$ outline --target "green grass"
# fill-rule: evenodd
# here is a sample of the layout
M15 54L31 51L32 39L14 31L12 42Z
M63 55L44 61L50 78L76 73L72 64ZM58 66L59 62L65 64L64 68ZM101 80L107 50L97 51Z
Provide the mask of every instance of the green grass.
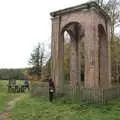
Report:
M13 120L120 120L120 99L110 102L109 105L87 105L73 104L61 102L56 101L58 102L51 103L47 100L39 97L35 97L25 96L24 99L16 103L16 104L11 113L12 119Z
M46 98L38 97L32 97L27 93L25 93L25 95L21 100L16 103L14 107L11 111L10 116L11 116L11 120L120 120L120 98L116 100L109 102L108 105L96 105L72 104L63 100L57 100L56 102L52 103L49 102ZM17 96L22 94L12 94L7 92L7 86L8 82L6 81L0 81L0 111L1 113L4 109L6 104Z
M22 95L25 95L21 100L16 103L14 107L11 111L11 120L120 120L120 98L116 100L109 102L108 105L94 105L76 104L72 104L63 100L57 100L56 102L52 103L49 102L46 98L38 97L31 97L28 93ZM1 113L4 109L6 104L15 97L22 94L12 94L7 92L7 81L0 81L0 111Z
M24 83L24 80L16 80L16 84L21 85L25 84Z
M2 80L0 80L0 112L3 112L5 107L5 106L8 102L9 101L13 99L13 97L14 97L17 95L10 93L9 94L7 90L8 88L7 89L8 81Z

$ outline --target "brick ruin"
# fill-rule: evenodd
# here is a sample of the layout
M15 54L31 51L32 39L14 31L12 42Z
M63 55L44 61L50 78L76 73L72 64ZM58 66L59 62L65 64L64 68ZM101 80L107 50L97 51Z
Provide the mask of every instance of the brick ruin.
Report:
M77 88L82 88L80 87L89 88L110 88L111 86L111 74L110 47L110 35L111 37L110 28L110 18L106 12L102 9L99 6L96 2L91 2L61 10L51 13L52 19L52 77L55 83L56 88L58 93L64 93L64 69L63 71L64 65L64 33L66 30L69 34L71 38L71 43L70 62L70 85L73 89L73 91ZM82 85L81 78L81 49L85 50L84 51L84 86ZM84 44L84 48L80 47L83 42Z

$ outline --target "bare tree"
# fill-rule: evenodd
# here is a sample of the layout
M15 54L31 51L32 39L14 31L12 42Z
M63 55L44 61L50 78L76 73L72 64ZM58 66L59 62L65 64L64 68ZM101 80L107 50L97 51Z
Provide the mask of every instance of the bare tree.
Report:
M114 39L115 31L116 28L120 26L120 0L106 0L102 1L104 0L99 0L99 4L108 14L111 18L111 31L112 39Z

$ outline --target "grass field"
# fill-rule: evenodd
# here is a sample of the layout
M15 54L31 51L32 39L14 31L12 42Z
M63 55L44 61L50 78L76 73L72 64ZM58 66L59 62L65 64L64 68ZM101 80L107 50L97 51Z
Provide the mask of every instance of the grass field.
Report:
M120 120L120 98L116 100L109 102L108 105L96 105L72 104L63 100L58 100L52 103L49 102L48 99L40 97L30 96L30 94L28 93L20 94L15 94L7 93L7 82L5 81L0 81L0 111L1 113L4 109L6 104L13 99L20 95L23 95L22 99L21 99L18 101L16 103L12 109L11 108L10 114L11 120Z
M15 98L15 95L13 94L8 93L7 89L8 81L2 80L0 80L0 112L4 112L3 111L5 107L5 106L8 102L9 101L13 99L14 96Z
M8 93L8 81L6 80L0 80L0 112L3 112L5 107L9 101L10 101L16 97L20 95L21 94ZM23 84L23 81L17 80L17 84Z
M24 99L17 103L13 109L11 114L12 118L12 120L120 120L120 99L113 101L110 102L109 105L84 105L76 104L64 103L60 101L58 102L51 103L45 99L38 97L30 97L28 94Z

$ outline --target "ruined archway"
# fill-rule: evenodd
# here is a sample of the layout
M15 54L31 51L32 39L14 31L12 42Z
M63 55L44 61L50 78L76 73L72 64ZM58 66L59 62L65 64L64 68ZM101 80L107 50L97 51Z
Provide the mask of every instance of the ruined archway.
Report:
M61 65L60 63L62 75L62 84L65 89L66 84L68 88L68 85L72 87L73 89L73 93L76 93L80 87L84 87L85 66L84 57L84 33L85 35L83 26L79 25L81 24L77 22L72 22L66 25L65 25L61 31L60 47L60 51ZM68 69L64 68L67 67L68 67ZM67 41L66 39L65 37L67 37ZM68 79L67 81L66 83L66 79ZM67 71L68 73L65 72ZM66 76L67 73L67 78Z
M110 60L110 18L95 2L91 2L83 5L80 5L61 10L57 11L51 13L52 19L52 77L55 83L57 93L63 93L65 92L64 87L64 79L65 81L64 72L64 32L66 31L69 35L71 39L71 43L70 56L70 73L69 78L73 89L73 93L75 93L78 87L79 88L99 88L110 87L111 83L111 81Z
M63 73L64 71L64 81L66 85L68 83L69 85L70 81L70 60L71 54L70 56L71 50L71 38L70 34L66 31L64 31L64 68L63 66L64 70Z

